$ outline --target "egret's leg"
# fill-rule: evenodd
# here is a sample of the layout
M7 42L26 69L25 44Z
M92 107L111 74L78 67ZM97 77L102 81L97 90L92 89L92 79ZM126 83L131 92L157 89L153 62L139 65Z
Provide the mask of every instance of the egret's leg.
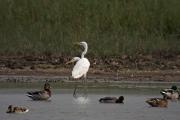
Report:
M74 91L73 92L73 96L74 98L78 98L78 84L75 84Z
M84 79L82 78L79 79L81 80L82 79L81 87L79 88L78 84L76 85L75 86L73 93L73 97L76 98L81 97L79 96L83 96L84 92L83 94L84 90ZM79 90L78 91L78 89L79 89Z
M85 74L82 79L82 89L80 90L80 94L78 95L78 85L76 85L74 90L73 95L74 98L78 98L78 96L82 96L83 97L87 98L87 81L86 74Z
M87 78L85 73L83 83L84 88L83 86L84 90L84 97L87 97Z
M77 98L76 89L77 91L77 85L76 85L73 93L73 97L76 98Z

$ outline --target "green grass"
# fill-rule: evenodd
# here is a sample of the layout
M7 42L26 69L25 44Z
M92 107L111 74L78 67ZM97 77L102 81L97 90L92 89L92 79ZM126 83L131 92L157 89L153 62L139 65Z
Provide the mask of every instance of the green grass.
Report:
M138 51L146 53L150 53L156 51L167 51L180 52L180 0L0 0L0 54L42 54L47 53L65 55L73 55L77 53L72 44L78 41L87 41L89 44L89 55L98 56L129 54L133 54Z

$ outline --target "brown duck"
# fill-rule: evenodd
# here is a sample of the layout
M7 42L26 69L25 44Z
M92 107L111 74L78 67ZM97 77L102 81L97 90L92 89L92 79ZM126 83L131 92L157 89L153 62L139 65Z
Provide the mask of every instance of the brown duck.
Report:
M46 80L46 83L44 85L44 90L40 91L35 91L27 92L27 96L33 100L48 100L51 96L51 90L50 85Z
M150 106L155 107L167 107L168 103L167 99L161 98L151 98L147 100L146 99L146 104L147 102Z
M7 109L6 113L26 113L30 110L24 107L16 107L18 106L14 107L12 106L14 105L9 105L8 107L8 111Z

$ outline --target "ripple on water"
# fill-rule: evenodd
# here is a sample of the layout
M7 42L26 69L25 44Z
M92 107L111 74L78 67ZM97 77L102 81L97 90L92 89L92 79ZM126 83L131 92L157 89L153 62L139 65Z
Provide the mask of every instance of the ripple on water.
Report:
M74 99L78 104L87 104L89 101L90 100L86 97L78 97Z

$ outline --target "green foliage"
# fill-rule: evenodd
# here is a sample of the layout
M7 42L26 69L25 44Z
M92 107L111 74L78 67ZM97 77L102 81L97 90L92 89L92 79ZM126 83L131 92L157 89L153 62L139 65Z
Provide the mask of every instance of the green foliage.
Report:
M41 54L46 53L71 55L75 53L73 43L79 41L87 41L89 44L89 53L87 54L98 56L129 54L133 54L139 51L147 53L155 51L171 51L180 52L180 0L0 0L0 53L19 54L27 54L36 53Z

